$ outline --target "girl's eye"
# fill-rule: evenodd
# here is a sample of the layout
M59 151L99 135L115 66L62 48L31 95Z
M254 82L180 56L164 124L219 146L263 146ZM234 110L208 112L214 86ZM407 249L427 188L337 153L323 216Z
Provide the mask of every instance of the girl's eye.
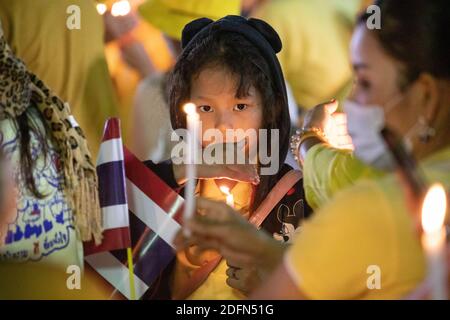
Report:
M199 108L201 112L206 112L204 113L212 112L213 110L211 106L207 105L202 105L204 106L200 106Z
M246 104L238 104L232 109L235 111L245 111L243 110L247 109L248 105Z

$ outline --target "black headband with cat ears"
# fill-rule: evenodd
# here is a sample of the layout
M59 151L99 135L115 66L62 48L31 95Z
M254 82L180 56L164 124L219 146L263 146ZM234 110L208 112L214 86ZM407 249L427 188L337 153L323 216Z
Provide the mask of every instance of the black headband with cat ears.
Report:
M277 33L269 24L262 20L254 18L246 19L240 16L233 16L229 15L215 22L208 18L200 18L192 21L185 26L182 32L182 48L184 49L195 37L200 31L204 32L209 29L226 30L228 25L248 25L257 31L271 46L275 53L279 53L282 48L282 43Z

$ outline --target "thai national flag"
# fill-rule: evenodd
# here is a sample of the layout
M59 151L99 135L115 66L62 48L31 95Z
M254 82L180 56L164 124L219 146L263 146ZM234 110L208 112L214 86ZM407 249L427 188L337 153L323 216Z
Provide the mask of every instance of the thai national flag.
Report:
M102 214L103 231L103 240L101 244L96 246L94 241L84 243L84 250L85 256L101 252L127 248L131 246L129 223L128 208L126 196L124 158L119 119L113 118L108 120L106 124L97 162L97 170L99 185L99 197Z
M175 235L181 227L180 221L183 210L184 199L171 188L129 151L123 146L123 156L116 159L124 164L125 170L125 179L109 170L105 181L109 181L104 184L100 183L100 194L103 199L109 191L116 190L118 198L125 199L129 212L129 222L134 263L134 278L136 297L141 298L152 285L156 279L172 260L176 256L172 242ZM106 249L106 251L85 257L86 262L92 267L118 291L127 298L131 297L129 282L130 282L126 250ZM114 152L108 149L101 144L99 159L109 159ZM125 183L126 194L122 197L117 189ZM117 122L117 118L108 121L107 126L116 127L110 121ZM99 175L99 180L104 178L100 172L100 160L98 169ZM106 239L108 230L104 233ZM109 162L103 161L103 165Z

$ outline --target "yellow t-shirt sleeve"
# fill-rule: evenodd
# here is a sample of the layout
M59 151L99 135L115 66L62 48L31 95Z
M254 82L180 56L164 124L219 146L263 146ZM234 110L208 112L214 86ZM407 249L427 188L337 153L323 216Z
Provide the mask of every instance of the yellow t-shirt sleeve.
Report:
M334 194L353 184L358 180L369 178L374 178L381 177L382 173L368 166L353 156L353 153L349 150L336 149L325 144L318 144L311 148L308 152L305 159L303 168L305 193L308 204L315 209L319 208L325 204Z
M378 242L381 235L387 241L391 240L390 224L392 224L384 213L389 209L382 197L370 184L359 184L357 188L353 188L336 196L336 198L313 216L311 220L306 221L284 259L284 264L289 274L303 294L312 299L352 299L360 297L367 291L368 267L374 264L385 270L391 267L389 258Z

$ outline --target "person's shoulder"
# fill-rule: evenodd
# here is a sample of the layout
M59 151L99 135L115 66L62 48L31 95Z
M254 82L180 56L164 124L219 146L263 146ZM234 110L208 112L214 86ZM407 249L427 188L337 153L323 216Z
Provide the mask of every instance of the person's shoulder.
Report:
M392 223L392 217L395 213L394 206L390 197L386 195L387 186L391 187L391 184L382 183L375 179L362 180L351 186L339 192L328 202L324 206L320 208L318 214L328 215L331 220L335 220L345 224L366 226L370 227L381 226ZM397 192L394 186L390 191Z

